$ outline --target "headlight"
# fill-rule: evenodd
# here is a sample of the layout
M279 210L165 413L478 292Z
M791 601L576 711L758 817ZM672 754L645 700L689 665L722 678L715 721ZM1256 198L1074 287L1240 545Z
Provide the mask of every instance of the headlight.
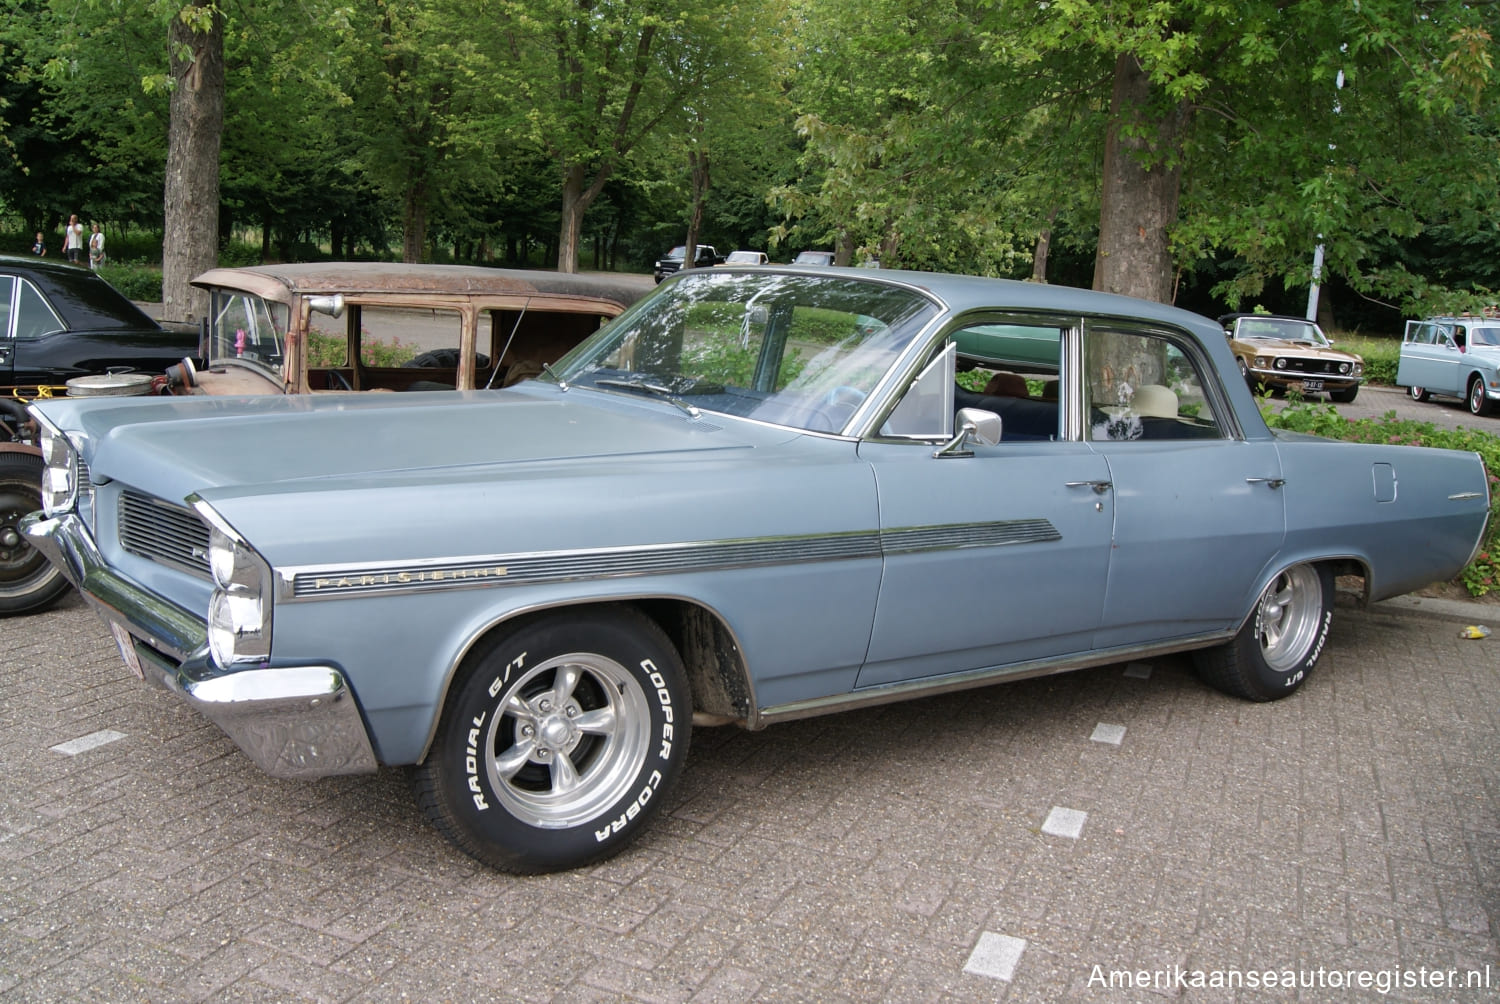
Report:
M223 669L240 664L264 662L270 656L272 619L271 604L271 571L265 560L201 499L189 499L194 507L210 526L209 561L214 587L208 610L208 639L214 662Z
M1275 362L1275 368L1280 369L1285 369L1287 364L1286 359L1282 358L1277 358Z
M1353 367L1353 371L1356 376L1362 374L1363 366L1361 362L1356 362Z
M1254 362L1255 366L1258 368L1265 368L1268 364L1268 357L1260 356L1256 356Z
M77 499L78 483L77 453L65 435L46 424L38 422L41 428L41 444L44 466L41 489L43 509L49 517L72 510Z

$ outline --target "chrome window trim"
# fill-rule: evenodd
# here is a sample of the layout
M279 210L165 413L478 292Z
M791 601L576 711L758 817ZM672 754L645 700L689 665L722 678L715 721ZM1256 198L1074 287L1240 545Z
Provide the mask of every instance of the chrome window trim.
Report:
M1246 437L1237 413L1228 399L1219 370L1206 355L1198 339L1189 332L1155 322L1106 316L1085 318L1085 342L1090 332L1101 329L1129 335L1160 338L1179 350L1190 362L1213 410L1216 425L1220 431L1219 441L1244 441ZM1082 387L1084 357L1080 354L1080 391ZM1080 420L1082 415L1080 394Z
M0 330L0 342L13 344L15 340L15 328L16 322L18 293L21 277L11 274L0 275L0 281L10 280L10 289L6 301L7 310L5 318L6 324Z

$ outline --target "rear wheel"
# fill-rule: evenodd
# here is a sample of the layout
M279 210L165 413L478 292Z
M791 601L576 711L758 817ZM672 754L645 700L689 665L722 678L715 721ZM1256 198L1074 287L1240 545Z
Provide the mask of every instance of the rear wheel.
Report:
M59 569L52 564L24 538L20 531L20 522L28 514L41 508L40 484L44 465L41 457L28 453L0 452L0 617L38 611L52 605L67 592L69 585Z
M1334 590L1332 572L1326 567L1303 563L1279 573L1261 594L1253 614L1231 642L1193 653L1198 672L1204 681L1226 693L1254 701L1267 701L1287 696L1300 687L1315 666L1325 644L1332 618Z
M1490 404L1483 380L1480 376L1476 375L1470 381L1467 396L1467 403L1469 411L1476 416L1486 416L1491 410Z
M637 836L679 776L690 738L691 707L680 658L656 624L628 608L613 607L584 613L562 612L537 619L494 641L466 662L450 694L431 752L413 776L417 801L433 824L466 853L493 867L517 873L537 873L575 867L616 854Z
M1409 396L1414 400L1420 402L1425 402L1429 400L1430 394L1426 388L1418 386L1412 386L1408 388Z

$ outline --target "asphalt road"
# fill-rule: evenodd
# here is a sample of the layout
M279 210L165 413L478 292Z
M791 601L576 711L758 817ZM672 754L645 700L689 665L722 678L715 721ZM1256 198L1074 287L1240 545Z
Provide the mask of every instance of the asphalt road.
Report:
M131 1001L1088 1001L1495 1000L1500 991L1500 639L1462 641L1459 621L1340 605L1320 666L1296 695L1268 705L1236 701L1200 685L1181 655L774 726L763 732L697 729L683 782L640 842L615 860L568 874L520 879L487 871L445 843L415 809L402 771L301 783L268 779L189 709L129 676L104 625L73 598L57 610L0 624L0 1001ZM1265 990L1267 972L1302 988Z

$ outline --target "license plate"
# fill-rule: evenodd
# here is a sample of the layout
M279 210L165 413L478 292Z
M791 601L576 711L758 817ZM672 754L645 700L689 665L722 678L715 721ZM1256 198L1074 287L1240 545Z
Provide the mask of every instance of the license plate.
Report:
M127 631L118 624L111 623L110 628L125 664L139 680L145 681L142 667L131 637Z
M1317 392L1324 390L1324 380L1320 379L1305 379L1303 382L1303 392Z

